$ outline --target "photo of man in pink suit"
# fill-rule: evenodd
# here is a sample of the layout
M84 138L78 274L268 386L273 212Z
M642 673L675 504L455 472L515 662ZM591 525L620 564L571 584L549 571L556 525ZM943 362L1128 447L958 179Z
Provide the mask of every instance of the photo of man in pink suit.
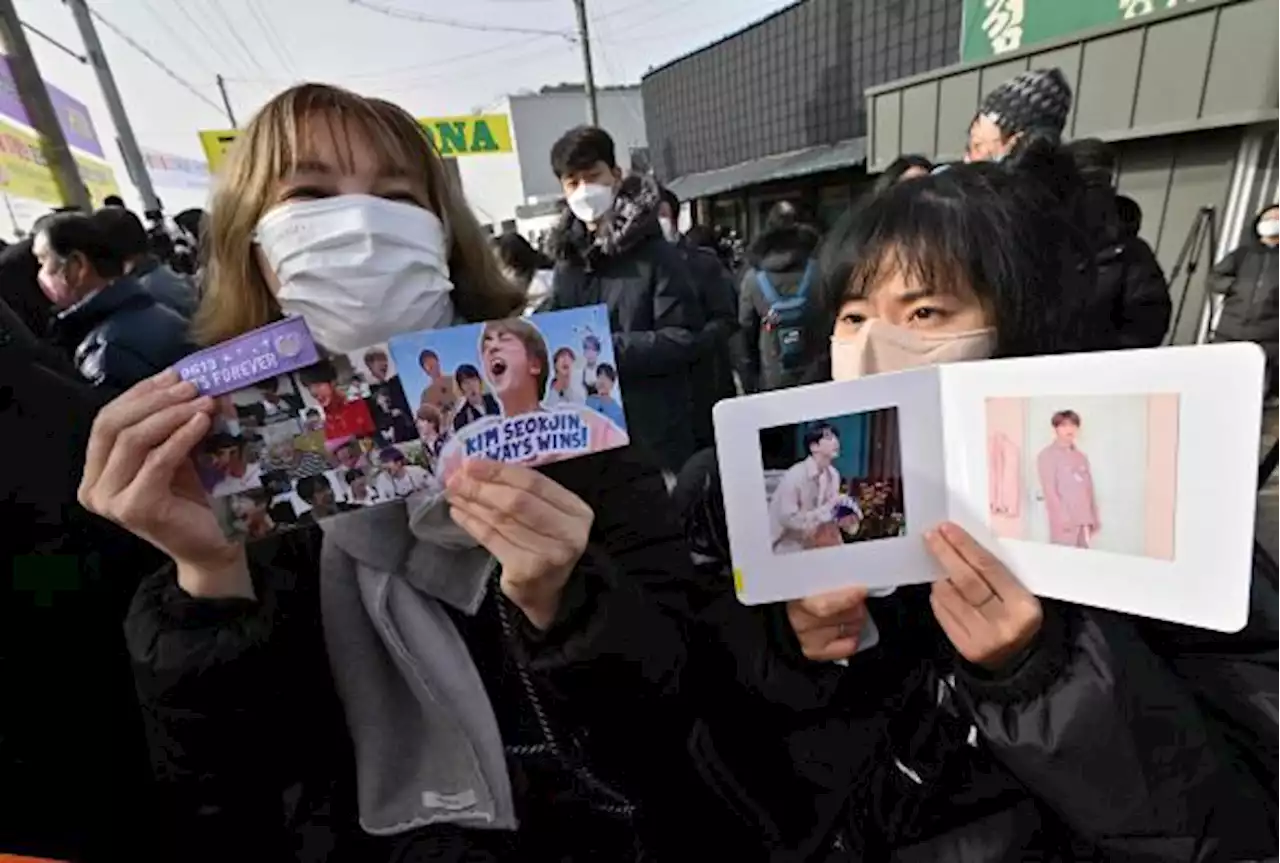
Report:
M1089 549L1091 537L1099 531L1101 526L1097 507L1093 480L1088 457L1076 447L1076 439L1081 423L1079 415L1073 410L1060 410L1051 419L1055 440L1041 452L1037 459L1038 474L1047 510L1051 543Z

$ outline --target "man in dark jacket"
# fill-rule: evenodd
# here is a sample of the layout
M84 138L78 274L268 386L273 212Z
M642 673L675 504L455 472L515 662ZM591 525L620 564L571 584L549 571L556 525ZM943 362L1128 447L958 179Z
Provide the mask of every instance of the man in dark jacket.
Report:
M94 214L93 218L102 228L115 250L122 256L125 275L133 276L160 303L189 320L198 305L198 297L194 286L189 278L176 272L150 251L147 233L142 223L132 211L117 207L107 207Z
M186 321L177 313L160 304L133 278L123 274L123 261L100 226L92 218L76 213L57 215L36 234L33 250L40 267L39 279L42 290L59 311L50 335L72 357L78 372L93 385L119 392L175 363L193 349L188 341Z
M706 323L699 337L699 357L694 371L693 386L693 413L695 448L699 450L714 444L711 410L718 401L736 396L737 392L730 355L730 341L738 329L737 312L737 295L731 275L714 251L697 245L680 235L677 225L680 200L668 189L662 188L658 216L663 235L676 249L686 263L706 317Z
M745 391L753 392L794 386L805 372L817 346L805 343L792 351L782 344L785 327L773 320L772 304L761 281L766 280L778 297L783 299L798 298L802 290L805 296L805 305L801 315L806 325L804 330L813 330L812 320L817 308L816 297L819 286L815 255L819 239L817 232L799 221L795 207L787 202L778 202L768 214L765 230L752 244L747 255L748 266L739 288L739 323L742 328L746 355L744 369L740 369Z
M0 509L4 514L0 538L0 692L5 706L0 711L0 851L66 860L158 859L146 846L164 828L141 814L153 810L140 711L134 695L121 625L128 602L142 574L161 564L154 549L77 506L76 497L89 429L103 395L88 387L60 354L40 341L8 306L0 301L0 440L20 442L20 458L12 458L0 474Z
M1128 230L1122 218L1112 182L1115 165L1113 148L1098 139L1083 139L1067 145L1084 182L1081 198L1086 230L1095 250L1096 279L1093 293L1087 302L1084 319L1098 339L1096 346L1103 349L1154 348L1162 343L1170 322L1172 307L1168 283L1150 246L1140 237Z
M1277 390L1277 346L1280 329L1278 261L1280 257L1280 209L1273 205L1258 214L1253 227L1253 235L1214 267L1211 288L1224 296L1222 311L1214 331L1214 341L1252 341L1262 346L1267 358L1267 396L1275 397Z
M628 426L633 439L649 449L668 474L676 473L693 451L691 369L699 355L699 340L705 318L687 268L679 253L663 238L657 218L659 186L649 177L623 177L610 136L601 128L582 126L569 130L552 148L551 161L569 205L550 238L549 248L555 263L550 310L604 303L608 307Z

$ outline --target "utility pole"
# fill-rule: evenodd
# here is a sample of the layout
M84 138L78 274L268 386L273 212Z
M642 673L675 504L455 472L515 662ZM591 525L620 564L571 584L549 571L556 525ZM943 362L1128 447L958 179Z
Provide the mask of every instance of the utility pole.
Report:
M220 74L216 75L217 84L231 128L237 128L238 124L234 112L226 87L225 78Z
M574 0L578 30L578 38L582 48L585 77L585 89L588 102L589 120L592 126L599 126L599 118L597 94L594 76L587 15L586 10L586 0Z
M0 34L20 99L29 121L40 137L46 161L52 172L64 203L88 211L92 209L92 204L40 74L12 0L0 0Z
M89 62L94 70L119 138L119 144L124 161L144 203L144 211L150 213L160 211L160 202L153 189L141 151L133 131L92 20L91 12L85 0L63 0L70 8L84 43Z

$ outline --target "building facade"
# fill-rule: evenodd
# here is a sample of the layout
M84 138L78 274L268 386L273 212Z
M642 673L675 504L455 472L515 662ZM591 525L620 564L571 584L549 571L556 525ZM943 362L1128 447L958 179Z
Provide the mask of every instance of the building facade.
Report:
M1256 212L1277 200L1277 103L1278 17L1276 0L1162 0L1161 8L1004 53L868 88L868 171L880 171L901 153L920 153L939 161L961 159L967 130L984 93L1026 69L1059 67L1072 85L1075 98L1064 134L1065 139L1099 138L1115 144L1118 156L1117 189L1137 201L1144 213L1141 234L1150 243L1170 280L1175 313L1169 339L1185 344L1204 339L1216 312L1205 291L1205 271L1248 236ZM1195 277L1188 277L1189 263L1197 263Z
M718 42L652 70L642 80L646 127L654 172L683 199L694 203L699 220L753 235L772 203L784 198L799 201L822 224L829 224L845 209L867 177L863 169L867 120L862 93L867 87L954 63L958 59L963 5L954 0L802 0Z

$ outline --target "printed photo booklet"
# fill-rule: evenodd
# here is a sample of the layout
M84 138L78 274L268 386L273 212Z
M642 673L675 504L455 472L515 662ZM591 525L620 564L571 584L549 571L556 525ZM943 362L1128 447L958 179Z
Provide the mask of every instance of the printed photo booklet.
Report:
M187 357L177 367L183 379L195 381L201 393L215 397L218 407L211 431L195 454L196 470L228 537L251 540L367 507L391 503L420 490L441 488L467 459L480 458L533 466L625 446L629 441L606 307L593 306L518 318L405 334L359 351L328 356L315 344L302 318L288 318Z
M790 600L858 584L883 590L945 576L925 547L923 534L945 520L960 524L1036 595L1227 632L1238 631L1246 623L1252 567L1264 365L1262 351L1252 344L1239 343L950 364L722 401L713 413L737 595L747 604Z

